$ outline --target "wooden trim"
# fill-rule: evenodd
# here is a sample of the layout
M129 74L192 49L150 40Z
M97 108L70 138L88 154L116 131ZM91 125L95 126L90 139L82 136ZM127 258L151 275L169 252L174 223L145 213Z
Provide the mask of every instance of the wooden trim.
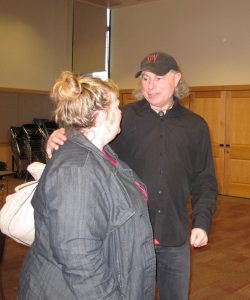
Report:
M227 91L250 90L250 85L223 85L221 86L198 86L190 87L190 91Z
M12 93L29 94L47 94L45 95L49 94L49 91L35 90L30 89L26 89L10 88L0 87L0 93Z
M190 87L190 91L192 92L199 91L237 91L242 90L240 91L246 90L250 90L250 85L224 85L220 86L196 86ZM10 88L0 87L0 92L9 93L16 93L39 94L48 94L51 92L43 90L24 89L14 88ZM135 89L120 89L120 93L130 93Z
M198 90L196 91L191 91L192 95L197 98L201 97L201 98L205 97L206 98L220 98L221 96L221 92L223 91L219 90L206 90L202 91Z
M10 141L6 140L1 140L0 142L0 146L9 146L10 145Z
M198 91L202 92L209 91L246 91L250 90L250 85L221 85L217 86L194 86L190 87L189 86L190 92L194 92ZM130 93L135 89L120 89L120 93Z
M134 90L136 89L120 89L120 92L125 93L130 93Z

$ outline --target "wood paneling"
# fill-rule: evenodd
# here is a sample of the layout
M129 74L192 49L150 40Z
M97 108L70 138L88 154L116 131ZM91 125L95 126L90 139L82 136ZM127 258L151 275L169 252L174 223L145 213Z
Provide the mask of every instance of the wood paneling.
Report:
M130 103L135 102L136 100L133 95L133 90L129 89L128 90L124 89L120 91L120 97L119 95L120 105L123 106Z
M12 163L11 152L10 143L8 142L0 142L0 161L2 161L6 163L9 171L10 170L12 169Z
M224 146L222 147L220 146L225 144L224 138L225 124L225 104L226 92L211 91L205 92L192 92L190 96L190 110L191 110L201 116L207 121L210 132L213 153L214 159L215 170L219 188L219 192L223 194L224 192L224 183L223 179L224 169Z
M234 196L246 197L250 198L250 124L249 120L250 108L250 91L235 91L231 92L228 92L228 98L226 110L227 112L227 118L226 120L227 124L225 134L225 141L226 145L225 152L225 193Z

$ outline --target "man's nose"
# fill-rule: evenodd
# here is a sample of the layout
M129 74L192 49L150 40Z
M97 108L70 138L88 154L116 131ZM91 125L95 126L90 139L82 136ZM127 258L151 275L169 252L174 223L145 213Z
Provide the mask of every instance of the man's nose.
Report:
M154 81L153 80L149 80L149 87L148 85L149 89L153 89L154 87Z

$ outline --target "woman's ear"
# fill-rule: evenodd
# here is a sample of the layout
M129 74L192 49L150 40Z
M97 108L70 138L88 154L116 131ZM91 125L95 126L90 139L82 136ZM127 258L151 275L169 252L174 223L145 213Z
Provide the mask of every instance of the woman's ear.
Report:
M103 110L102 110L98 112L96 118L96 124L97 126L103 124L107 119L107 112Z

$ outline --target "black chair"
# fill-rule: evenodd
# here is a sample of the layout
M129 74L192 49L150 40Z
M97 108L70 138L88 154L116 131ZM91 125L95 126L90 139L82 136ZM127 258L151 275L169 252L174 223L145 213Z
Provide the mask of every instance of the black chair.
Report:
M40 161L38 162L46 163L45 142L46 137L44 133L41 129L37 124L23 124L22 126L24 145L25 143L25 153L28 160L29 164L35 161Z
M46 139L51 135L53 131L59 128L56 122L52 120L44 119L40 119L34 118L33 121L33 123L38 125L39 127L43 132Z
M0 171L7 171L7 164L5 162L1 161L0 162Z
M45 122L49 122L51 120L47 119L35 118L34 117L32 123L35 124L37 124L41 129L42 127Z
M10 128L10 141L12 153L12 171L16 170L16 173L19 178L22 178L25 173L26 173L26 169L28 164L28 159L25 150L25 140L24 142L22 127L12 126Z
M47 138L53 133L53 131L57 130L59 128L56 122L52 121L47 122L43 123L43 129L45 133Z
M38 162L46 163L46 159L45 146L46 136L42 129L40 128L38 124L24 124L20 127L13 126L10 128L11 138L11 143L13 162L13 172L14 170L14 164L16 169L16 173L18 177L22 178L27 176L27 166L31 163L35 161L40 161Z

